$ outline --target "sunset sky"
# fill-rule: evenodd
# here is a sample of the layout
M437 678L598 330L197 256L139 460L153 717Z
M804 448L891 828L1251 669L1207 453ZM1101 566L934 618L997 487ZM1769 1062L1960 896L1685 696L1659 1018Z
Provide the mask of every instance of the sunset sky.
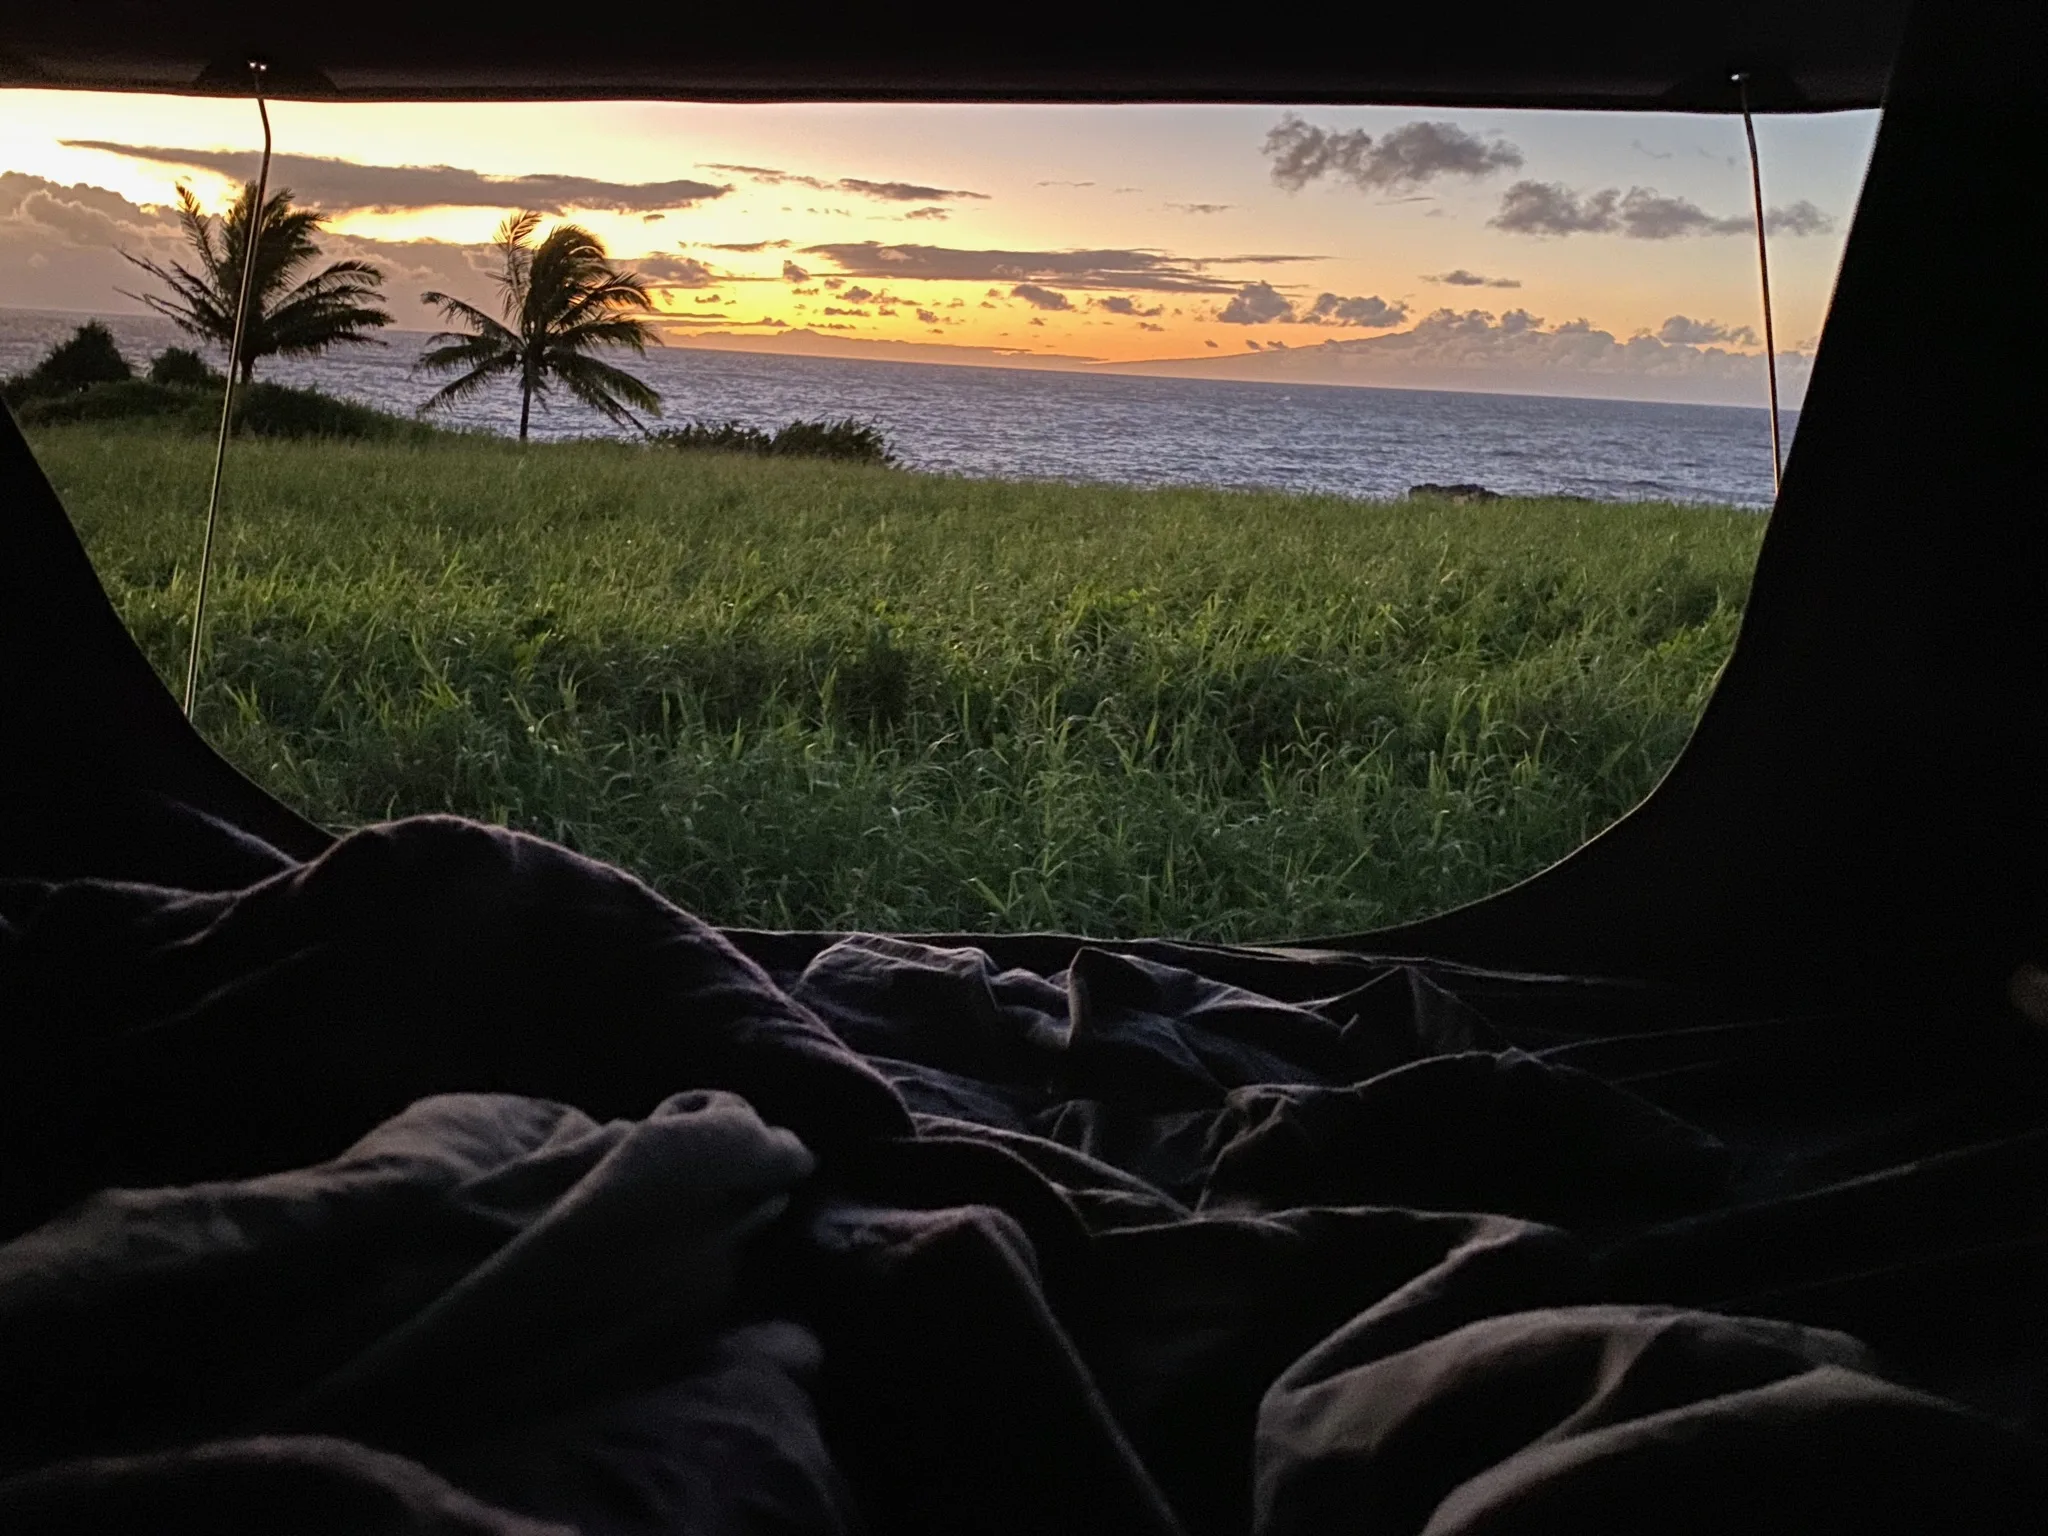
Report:
M438 287L489 303L481 248L507 210L526 205L588 225L620 260L656 280L667 329L676 343L963 361L1154 363L1169 359L1236 376L1735 400L1761 399L1759 307L1740 119L1374 108L599 104L351 105L274 103L277 157L271 180L330 213L331 250L379 262L402 326L432 328L417 293ZM213 208L256 165L257 115L247 101L0 91L0 306L123 313L141 308L117 292L142 278L115 250L177 254L165 206L182 178ZM1781 353L1812 350L1877 123L1874 112L1760 121Z

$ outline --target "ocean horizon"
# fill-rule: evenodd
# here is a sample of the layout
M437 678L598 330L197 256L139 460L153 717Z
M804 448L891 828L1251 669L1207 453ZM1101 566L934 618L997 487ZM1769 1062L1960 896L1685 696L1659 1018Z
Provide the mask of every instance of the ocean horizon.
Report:
M731 420L769 429L796 419L862 419L880 427L907 469L984 478L1264 488L1378 498L1399 495L1418 482L1476 483L1503 494L1584 496L1600 500L1698 502L1765 508L1773 499L1767 408L1323 384L1278 383L950 363L858 360L678 346L623 360L663 396L664 413L649 425ZM412 369L430 332L393 329L382 343L301 360L265 359L256 375L402 413L416 410L444 380ZM193 343L161 316L0 309L0 377L24 370L81 321L100 318L138 371L166 346ZM560 396L534 411L533 435L543 439L637 435ZM452 427L512 434L517 429L518 392L509 384L432 418ZM1799 413L1786 411L1788 443Z

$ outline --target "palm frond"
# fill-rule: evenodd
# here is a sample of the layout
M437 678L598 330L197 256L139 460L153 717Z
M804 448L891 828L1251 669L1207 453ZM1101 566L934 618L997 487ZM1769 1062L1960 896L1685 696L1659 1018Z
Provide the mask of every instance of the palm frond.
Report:
M475 393L492 379L507 372L517 373L519 360L507 354L500 354L481 360L466 373L440 388L416 409L422 414L448 406Z
M428 291L421 295L422 304L440 308L443 319L452 323L465 324L478 334L496 337L505 345L518 347L522 340L516 332L472 304L437 291Z
M626 407L630 405L653 414L660 414L660 396L650 386L623 370L586 356L571 354L557 359L549 371L575 397L615 422L646 430Z

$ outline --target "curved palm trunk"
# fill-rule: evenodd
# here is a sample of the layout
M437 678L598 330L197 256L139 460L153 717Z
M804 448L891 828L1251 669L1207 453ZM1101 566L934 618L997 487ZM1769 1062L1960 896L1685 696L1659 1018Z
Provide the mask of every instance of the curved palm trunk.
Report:
M522 376L522 406L519 427L519 439L522 443L527 440L532 392L532 382L530 377Z

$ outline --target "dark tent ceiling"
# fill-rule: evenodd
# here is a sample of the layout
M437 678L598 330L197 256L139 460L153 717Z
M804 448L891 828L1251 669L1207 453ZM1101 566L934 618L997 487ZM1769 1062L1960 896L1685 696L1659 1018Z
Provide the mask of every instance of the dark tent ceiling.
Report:
M664 6L603 25L507 25L506 13L433 0L370 18L311 5L164 4L143 0L84 0L21 8L0 27L0 85L213 93L246 91L248 59L264 59L276 95L376 99L582 98L1263 101L1691 111L1733 111L1732 69L1750 73L1755 106L1775 112L1877 107L1905 19L1905 0L1645 4L1631 17L1605 5L1538 6L1477 0L1451 10L1354 6L1238 14L1221 22L1186 11L1128 7L1051 16L1013 13L973 19L903 5L812 10L796 15Z

